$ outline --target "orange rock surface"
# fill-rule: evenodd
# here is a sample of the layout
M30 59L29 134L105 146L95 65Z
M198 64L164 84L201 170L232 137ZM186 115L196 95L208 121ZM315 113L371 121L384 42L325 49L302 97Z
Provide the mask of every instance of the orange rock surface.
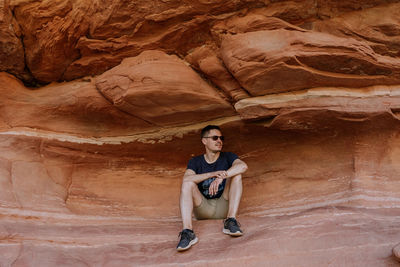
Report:
M100 93L116 107L121 110L135 117L138 117L152 124L162 126L186 123L189 117L194 121L204 121L206 117L208 120L235 115L234 109L218 92L206 82L195 72L181 60L158 51L146 51L134 58L127 58L118 66L110 70L99 76L96 80L96 86Z
M72 1L0 0L0 149L0 266L398 266L400 259L400 184L398 179L400 155L400 4L395 0L331 1L261 1L253 0L231 1ZM224 150L236 152L250 167L243 177L244 190L238 217L245 233L243 237L233 239L222 234L220 220L194 221L194 230L201 241L184 254L175 251L181 226L178 203L182 176L190 157L203 153L198 131L208 124L220 125L226 138Z

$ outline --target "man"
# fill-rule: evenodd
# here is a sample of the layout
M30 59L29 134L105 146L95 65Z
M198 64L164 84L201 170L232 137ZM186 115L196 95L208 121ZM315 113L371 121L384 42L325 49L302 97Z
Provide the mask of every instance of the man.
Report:
M242 192L242 178L241 174L247 170L247 165L233 153L227 152L222 152L224 138L219 127L214 125L209 125L201 131L201 140L205 147L205 154L192 158L189 162L183 178L180 200L180 208L183 225L183 230L180 234L180 241L177 247L177 251L183 251L188 249L193 245L199 241L194 233L192 227L192 211L197 219L224 219L223 233L233 236L240 236L243 234L240 228L240 224L236 221L236 217Z

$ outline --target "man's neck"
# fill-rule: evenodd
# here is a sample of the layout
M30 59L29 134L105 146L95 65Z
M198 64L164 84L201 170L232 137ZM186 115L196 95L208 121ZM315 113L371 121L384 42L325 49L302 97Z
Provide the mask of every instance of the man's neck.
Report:
M218 158L220 154L220 151L215 152L207 150L205 154L204 155L205 159L207 163L214 163Z

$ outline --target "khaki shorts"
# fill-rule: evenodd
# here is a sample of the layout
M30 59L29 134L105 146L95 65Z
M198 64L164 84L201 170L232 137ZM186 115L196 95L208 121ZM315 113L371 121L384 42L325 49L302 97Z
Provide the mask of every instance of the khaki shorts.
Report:
M194 207L194 214L196 218L196 219L200 220L205 219L225 219L227 215L229 206L229 202L222 196L219 198L212 199L208 199L203 196L202 195L202 200L201 204L197 207Z

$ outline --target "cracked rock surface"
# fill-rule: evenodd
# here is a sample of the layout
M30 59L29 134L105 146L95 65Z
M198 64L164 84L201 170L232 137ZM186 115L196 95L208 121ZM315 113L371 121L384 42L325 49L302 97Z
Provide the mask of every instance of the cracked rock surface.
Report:
M394 0L332 1L264 1L252 0L230 1L134 1L112 0L76 1L0 0L0 266L263 266L267 263L272 266L397 266L400 259L400 183L398 178L400 157L400 3ZM203 152L198 132L208 124L220 125L226 138L223 150L236 152L250 167L243 177L244 190L238 216L245 233L243 237L234 239L222 234L220 220L194 221L194 229L200 240L190 251L178 254L175 249L181 225L178 203L182 176L190 158Z

